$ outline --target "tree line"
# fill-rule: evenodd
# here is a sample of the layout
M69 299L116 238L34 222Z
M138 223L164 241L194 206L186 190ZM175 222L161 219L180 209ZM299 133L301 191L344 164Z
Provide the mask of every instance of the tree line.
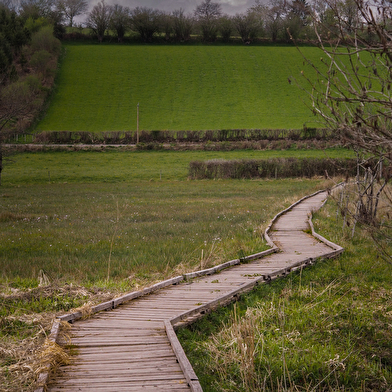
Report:
M30 15L20 14L14 10L0 3L0 182L3 161L2 146L11 134L22 133L30 127L43 105L48 94L51 90L57 67L57 61L61 46L60 41L54 37L52 21L43 17L34 18Z
M185 42L195 36L206 42L213 42L219 39L224 42L229 42L232 36L240 37L243 43L249 43L258 38L265 38L274 42L279 41L290 42L294 39L316 38L313 26L316 21L324 25L322 33L326 36L332 31L336 33L339 26L339 17L343 18L346 22L347 33L352 32L360 22L361 17L355 0L310 0L271 0L266 5L259 0L243 12L232 16L223 13L221 4L210 0L205 0L195 7L194 12L187 13L181 8L170 13L146 7L131 8L118 4L110 5L102 0L89 11L89 4L87 0L23 0L17 4L15 0L2 0L4 5L26 19L36 20L40 18L50 19L55 27L55 34L60 38L66 33L65 27L77 27L82 31L87 27L100 42L104 40L105 36L115 37L121 43L128 34L135 34L144 42L150 42L156 37L162 37L166 40ZM339 16L335 15L338 10Z

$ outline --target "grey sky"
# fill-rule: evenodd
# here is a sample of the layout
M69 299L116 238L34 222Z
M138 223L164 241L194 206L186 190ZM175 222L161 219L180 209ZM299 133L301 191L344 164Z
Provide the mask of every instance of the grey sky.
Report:
M107 3L112 4L120 4L130 8L141 7L145 7L157 9L163 11L171 12L171 11L182 8L188 13L193 13L197 5L201 4L203 0L106 0ZM222 11L227 14L232 15L239 13L245 12L248 8L254 4L254 0L214 0L222 5ZM97 0L93 0L92 4L98 2Z

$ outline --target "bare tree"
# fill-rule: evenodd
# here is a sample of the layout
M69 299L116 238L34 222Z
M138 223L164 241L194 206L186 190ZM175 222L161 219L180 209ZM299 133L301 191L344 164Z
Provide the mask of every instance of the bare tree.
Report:
M112 9L112 14L109 26L112 30L116 31L117 35L118 42L122 42L126 32L129 28L130 24L130 11L128 7L124 7L120 5L115 4Z
M204 41L215 41L218 31L218 25L217 21L222 14L221 7L219 3L214 2L210 0L206 0L197 6L194 12L196 19L197 20L201 30Z
M173 26L174 23L172 14L164 12L162 12L160 18L161 31L165 34L165 40L169 40L171 36L174 31Z
M192 31L194 27L194 20L191 15L186 15L183 9L179 9L174 11L172 15L173 19L173 27L175 38L179 41L189 41Z
M151 41L155 33L159 32L160 28L160 21L161 11L155 10L150 8L142 7L137 7L131 11L131 22L132 30L137 31L140 35L142 41L147 42Z
M250 10L244 14L236 14L233 18L233 23L237 31L241 38L244 43L249 43L255 38L256 38L262 27L262 21L257 13Z
M283 23L286 12L286 3L282 0L271 0L268 6L264 8L263 17L265 25L265 29L267 33L271 38L274 43L277 39L283 28Z
M313 20L317 25L317 30L320 37L325 37L328 39L329 36L335 36L338 32L338 20L336 16L336 10L333 10L325 0L315 0L312 5L312 9L311 13L313 16Z
M43 17L48 19L52 19L53 12L55 7L55 0L22 0L20 4L20 8L19 13L25 19L32 17L33 19L37 19Z
M353 0L357 11L350 13L359 16L355 22L335 3L327 0L328 6L334 13L334 17L337 22L336 35L331 35L328 41L320 33L321 21L315 17L315 31L319 45L323 53L321 64L308 63L317 76L316 80L309 73L303 73L309 84L306 88L310 96L314 113L319 115L327 126L335 131L345 143L356 150L358 158L358 173L356 179L356 198L351 215L354 223L359 222L378 227L382 226L383 218L378 216L379 201L383 191L389 203L388 207L391 211L392 197L388 195L386 186L392 174L392 89L392 35L389 27L392 19L392 9L389 2L382 0L367 1Z
M108 29L111 18L112 12L112 7L106 4L104 0L101 0L98 4L94 6L90 13L88 15L87 22L87 26L91 28L98 37L99 42L102 42L106 31Z
M57 8L60 13L69 21L69 26L73 28L74 19L75 17L83 14L87 11L88 7L88 3L87 0L59 0L57 4Z
M232 32L234 28L232 19L231 17L227 15L223 15L223 16L219 18L219 22L218 24L220 33L223 41L225 42L229 42Z
M16 12L19 5L19 1L15 0L0 0L0 8L4 7L5 8L11 11L15 11Z

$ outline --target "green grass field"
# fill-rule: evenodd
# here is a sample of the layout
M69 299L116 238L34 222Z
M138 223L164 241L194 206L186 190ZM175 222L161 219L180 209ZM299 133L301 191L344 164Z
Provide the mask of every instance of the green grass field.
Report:
M308 156L319 155L321 151L242 151L220 152L185 151L109 152L61 152L27 153L14 156L5 166L0 196L0 281L4 283L21 279L35 285L40 270L45 270L54 281L82 283L86 285L104 284L110 261L109 275L119 284L124 283L128 288L143 278L153 279L171 275L182 265L187 269L199 268L203 262L216 263L237 257L241 249L248 254L265 248L260 235L261 227L290 200L314 189L321 180L243 181L218 180L188 181L188 163L195 159L265 157L280 155L291 156ZM329 156L350 156L349 150L335 149L324 152ZM126 279L131 275L137 277L135 281Z
M306 96L294 82L294 78L301 79L300 71L305 68L302 58L295 47L249 46L169 46L65 45L65 54L57 81L57 90L46 115L37 127L36 131L111 131L136 129L136 107L139 102L139 128L145 130L188 130L254 128L298 128L317 125L315 118L305 104ZM305 54L315 61L319 59L318 48L302 48Z

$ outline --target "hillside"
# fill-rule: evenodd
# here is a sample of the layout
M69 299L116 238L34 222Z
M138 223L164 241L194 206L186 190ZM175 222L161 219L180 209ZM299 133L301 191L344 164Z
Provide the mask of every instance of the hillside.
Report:
M299 128L317 125L314 117L304 102L306 96L296 84L294 78L301 79L300 71L304 67L302 58L295 47L245 46L175 46L65 45L65 54L57 80L57 90L46 116L38 125L37 131L115 131L136 129L136 107L139 102L140 129L149 130L163 129L178 130L254 128ZM319 59L318 48L304 48L306 55L313 59Z

